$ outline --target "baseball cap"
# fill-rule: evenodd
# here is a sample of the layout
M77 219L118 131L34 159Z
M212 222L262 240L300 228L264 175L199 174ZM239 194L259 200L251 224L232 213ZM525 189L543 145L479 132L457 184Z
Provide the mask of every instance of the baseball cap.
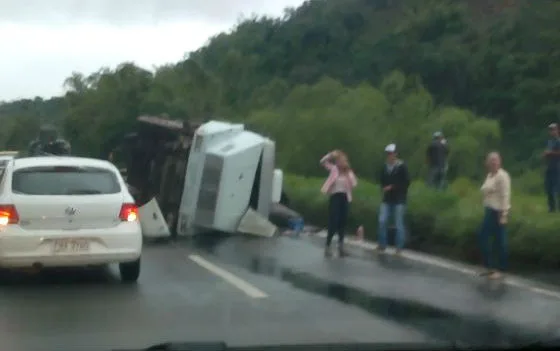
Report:
M385 152L392 153L396 151L396 146L393 142L392 144L388 144L385 148Z
M557 123L552 123L548 125L549 130L550 129L555 128L557 128L558 124L557 126Z
M435 138L443 136L443 133L441 131L437 131L433 133L433 137Z

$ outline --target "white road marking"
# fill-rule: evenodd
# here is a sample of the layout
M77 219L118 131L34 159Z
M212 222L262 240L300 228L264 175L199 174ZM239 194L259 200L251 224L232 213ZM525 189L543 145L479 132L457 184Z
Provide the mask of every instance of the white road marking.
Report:
M188 258L199 265L232 285L243 292L250 297L255 298L265 298L269 296L266 293L259 289L242 279L231 273L212 263L198 255L193 254L188 256Z
M407 250L400 255L412 261L420 262L429 265L435 266L446 269L459 272L468 275L478 275L479 271L473 268L469 268L463 264L459 264L446 260L427 256L412 252ZM505 280L506 284L531 291L538 294L560 299L560 292L548 289L540 288L530 281L512 276L508 276ZM364 240L346 239L345 242L351 245L359 247L366 250L372 251L377 248L377 244L372 243ZM326 231L321 231L314 235L324 238L326 237Z

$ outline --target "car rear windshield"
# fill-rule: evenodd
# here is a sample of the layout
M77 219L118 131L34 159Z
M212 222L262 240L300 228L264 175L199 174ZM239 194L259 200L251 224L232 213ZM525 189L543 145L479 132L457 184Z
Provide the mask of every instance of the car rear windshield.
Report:
M112 194L119 193L121 189L117 176L111 171L106 169L91 167L55 166L57 167L35 167L19 169L12 174L12 191L17 194L36 195L91 195Z

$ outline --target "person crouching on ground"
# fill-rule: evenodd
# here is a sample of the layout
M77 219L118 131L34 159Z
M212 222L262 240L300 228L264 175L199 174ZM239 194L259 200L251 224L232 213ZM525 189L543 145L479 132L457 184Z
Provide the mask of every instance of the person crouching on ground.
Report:
M480 245L486 270L482 275L487 276L492 279L497 279L501 277L506 268L507 251L506 250L506 231L505 227L508 220L508 214L511 206L510 202L511 190L511 180L509 174L502 167L500 154L496 152L490 152L487 157L486 164L489 171L481 189L483 195L484 217L479 235ZM492 248L497 251L498 257L498 264L494 266L492 256ZM490 240L493 236L493 248L490 244Z
M378 249L380 252L384 252L387 246L387 224L392 212L395 218L396 236L395 243L396 249L396 253L400 254L405 244L406 230L404 220L408 190L410 183L408 168L406 164L397 157L396 144L390 144L385 147L386 157L386 162L381 171L379 181L383 194L382 202L379 209Z
M328 232L326 240L325 253L326 258L332 255L330 247L335 233L338 234L339 243L338 248L340 257L346 256L343 248L345 231L349 208L349 204L352 200L352 190L357 184L357 179L349 164L347 156L339 150L331 151L319 161L329 172L329 176L321 188L321 192L329 195L328 226Z

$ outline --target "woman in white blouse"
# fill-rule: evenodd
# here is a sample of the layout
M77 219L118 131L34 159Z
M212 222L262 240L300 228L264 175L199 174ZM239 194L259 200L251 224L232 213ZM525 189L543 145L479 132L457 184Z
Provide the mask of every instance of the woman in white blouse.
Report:
M481 188L483 196L484 216L482 227L479 234L480 245L486 270L482 275L487 276L492 279L500 279L507 266L507 253L506 226L510 209L511 181L509 174L502 168L501 155L496 152L492 152L487 155L486 163L488 170L487 176ZM498 255L498 262L495 264L492 256L493 253ZM493 243L491 246L491 238Z

